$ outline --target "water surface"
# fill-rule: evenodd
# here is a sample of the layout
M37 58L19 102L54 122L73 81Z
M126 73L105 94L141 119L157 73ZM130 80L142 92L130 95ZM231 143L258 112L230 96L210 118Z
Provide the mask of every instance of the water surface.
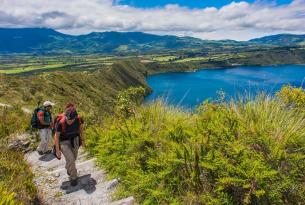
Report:
M226 93L227 99L232 98L236 98L240 95L254 95L262 91L272 95L284 85L289 84L293 86L305 86L305 65L285 65L283 66L244 66L232 68L201 70L194 72L167 73L150 76L147 80L149 85L153 88L154 92L150 95L146 97L146 101L150 101L160 97L165 98L169 103L186 107L194 107L207 99L217 99L217 92L221 90Z

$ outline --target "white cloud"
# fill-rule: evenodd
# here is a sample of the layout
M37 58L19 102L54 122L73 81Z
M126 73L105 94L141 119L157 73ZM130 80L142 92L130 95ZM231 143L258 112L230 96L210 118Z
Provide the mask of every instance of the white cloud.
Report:
M106 31L110 30L119 31L140 31L161 34L190 35L202 38L215 39L228 39L245 40L251 38L270 34L281 33L305 33L305 0L295 0L291 4L287 5L278 6L273 3L267 4L260 1L252 4L246 2L232 3L219 9L214 8L192 9L175 5L168 5L163 8L142 9L129 6L117 5L118 0L40 0L0 0L0 27L47 27L74 34L87 33L94 31Z

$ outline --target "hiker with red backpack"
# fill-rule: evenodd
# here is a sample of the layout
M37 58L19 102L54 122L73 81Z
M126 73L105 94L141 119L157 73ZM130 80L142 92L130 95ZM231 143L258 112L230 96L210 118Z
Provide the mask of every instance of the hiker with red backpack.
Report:
M37 109L35 114L37 118L37 122L32 124L32 125L35 124L35 126L32 126L38 128L40 137L41 139L40 143L37 149L38 153L41 155L48 153L48 146L51 139L52 133L52 129L53 125L52 116L51 110L54 105L55 104L49 101L46 101L43 103L43 107Z
M83 141L83 124L84 122L81 117L77 114L76 107L72 104L68 104L65 113L60 115L56 117L55 122L55 135L54 139L55 141L55 145L56 157L61 160L61 152L64 156L66 161L66 165L65 167L70 178L71 182L71 186L77 186L77 171L75 162L77 158L79 148Z

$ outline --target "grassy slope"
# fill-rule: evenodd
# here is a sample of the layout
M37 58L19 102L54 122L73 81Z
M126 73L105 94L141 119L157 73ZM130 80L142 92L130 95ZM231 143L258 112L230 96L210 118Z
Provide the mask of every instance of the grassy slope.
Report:
M9 150L7 144L7 140L8 136L14 133L19 132L23 132L28 129L28 120L30 117L29 115L25 115L23 111L19 108L9 109L0 107L0 119L1 117L0 126L0 204L33 204L36 199L37 195L37 191L32 181L33 180L33 176L30 171L28 165L24 162L22 153L15 151Z
M75 102L81 110L89 113L97 110L104 111L109 111L109 109L113 104L118 91L125 89L131 85L147 87L148 92L149 90L145 82L145 74L143 65L132 61L118 62L110 67L92 72L61 72L45 73L40 75L24 77L8 76L0 75L0 102L10 104L12 98L16 104L28 107L34 107L40 99L42 101L48 99L55 102L58 109L62 109L63 105L68 102Z
M132 62L120 62L107 69L102 69L91 73L79 72L70 73L66 72L47 73L36 76L19 77L15 76L0 76L0 102L13 105L14 109L5 109L0 107L0 143L0 204L8 204L12 203L19 204L30 204L34 202L37 193L35 187L32 183L32 175L27 165L23 160L23 154L18 152L8 150L6 140L9 135L18 132L23 132L28 129L30 116L24 114L22 110L18 107L24 106L28 108L33 108L36 104L38 100L44 100L48 99L56 102L55 113L62 112L65 103L70 102L75 102L85 117L88 124L95 123L105 115L113 110L114 101L118 92L132 85L139 86L141 85L145 87L143 68Z
M88 118L87 122L97 123L89 119L96 119L100 117L105 120L102 116L107 113L112 112L115 101L118 91L122 90L132 85L137 86L141 85L147 88L147 92L150 91L145 82L145 75L162 72L192 70L202 67L215 67L220 66L225 62L210 62L206 63L198 62L194 63L164 64L152 63L144 64L140 63L136 60L119 61L112 65L93 72L59 72L45 73L35 76L10 76L0 75L0 102L10 104L14 103L19 106L34 107L38 100L43 100L48 99L58 103L55 112L60 112L65 103L71 101L75 102L78 106ZM286 54L281 52L274 54L268 53L268 55L257 56L253 55L253 60L249 59L251 63L258 62L264 64L271 64L270 55L272 55L274 60L278 63L304 63L304 57L301 53L293 54L293 58L285 59ZM14 173L14 169L9 169L9 173L3 176L9 175ZM155 116L157 120L163 120L158 118Z
M126 196L133 194L139 200L140 204L252 204L305 204L305 177L304 173L305 165L305 129L304 125L305 117L304 109L305 97L305 91L300 89L292 89L288 87L283 89L278 98L272 99L262 96L253 101L212 104L208 103L204 104L193 114L174 107L168 106L161 102L157 102L150 105L137 108L133 116L126 118L111 117L107 119L102 127L94 127L87 129L87 138L88 150L97 157L99 162L114 177L120 178L122 182L120 195Z

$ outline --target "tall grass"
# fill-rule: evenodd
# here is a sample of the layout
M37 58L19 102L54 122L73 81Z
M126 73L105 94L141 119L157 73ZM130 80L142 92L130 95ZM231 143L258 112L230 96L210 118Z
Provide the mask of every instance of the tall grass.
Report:
M195 112L186 111L179 108L167 105L161 100L148 105L141 106L135 110L134 114L127 117L111 117L106 119L102 127L92 127L87 130L87 148L92 154L97 156L99 163L108 170L112 177L120 178L122 182L118 196L125 196L133 194L141 204L305 204L305 198L305 135L305 112L299 104L285 101L285 87L276 98L260 95L256 99L230 102L223 102L216 104L206 102L199 106ZM293 87L290 92L295 92ZM301 96L305 95L304 90Z
M0 119L1 117L0 126L0 204L6 205L21 204L33 204L37 195L37 191L35 186L33 183L33 176L28 166L23 157L23 153L17 151L9 150L8 147L8 137L12 134L20 132L23 132L28 129L30 116L25 114L20 108L16 107L8 108L0 107Z

